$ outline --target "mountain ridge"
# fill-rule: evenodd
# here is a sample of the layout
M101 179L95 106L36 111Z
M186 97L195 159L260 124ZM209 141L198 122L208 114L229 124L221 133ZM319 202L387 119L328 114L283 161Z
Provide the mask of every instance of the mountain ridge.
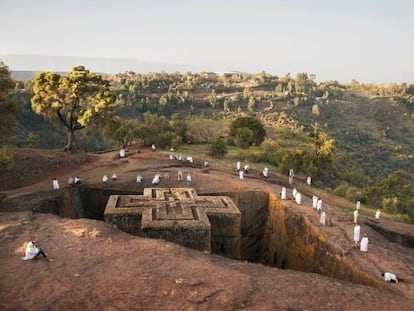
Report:
M118 73L128 71L133 71L141 73L156 72L167 72L184 71L188 70L188 66L184 64L174 64L163 62L142 61L138 59L134 58L104 57L92 57L70 56L41 55L19 54L8 54L6 55L0 55L0 57L10 69L12 71L31 71L35 72L50 71L54 71L65 72L69 71L74 67L80 65L85 65L90 70L95 72L112 73Z

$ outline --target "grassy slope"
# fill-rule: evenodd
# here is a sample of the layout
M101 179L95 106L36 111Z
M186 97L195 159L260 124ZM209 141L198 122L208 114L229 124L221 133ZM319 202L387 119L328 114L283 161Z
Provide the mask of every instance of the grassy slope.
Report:
M315 121L319 123L321 129L334 138L339 149L339 159L346 162L339 166L352 167L361 166L369 177L377 178L387 175L396 169L403 169L414 175L413 155L414 137L414 123L409 110L405 105L389 98L369 98L356 95L350 96L349 93L344 99L320 106L320 117L311 114L311 107L300 107L292 112L300 124L307 126Z

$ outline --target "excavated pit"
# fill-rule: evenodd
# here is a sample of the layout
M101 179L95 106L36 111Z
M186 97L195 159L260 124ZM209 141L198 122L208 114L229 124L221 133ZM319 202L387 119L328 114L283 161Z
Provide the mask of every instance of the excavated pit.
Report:
M357 267L352 261L333 245L328 243L326 237L319 232L310 222L307 218L294 212L272 194L259 191L246 191L244 192L214 193L199 193L200 196L227 196L231 198L241 213L239 248L240 252L239 256L230 255L226 253L226 243L212 239L210 252L251 262L260 263L273 267L316 273L339 279L371 286L380 287L379 281ZM100 220L104 220L104 213L107 202L111 195L142 195L143 191L134 192L126 189L119 189L96 187L75 186L64 190L57 195L36 199L32 208L33 212L44 212L51 213L68 218L88 218ZM214 230L222 232L221 236L225 236L226 222L220 223L220 216L215 215L216 219L210 219L210 222L215 222L216 226ZM186 243L185 238L175 242L192 247L192 243ZM197 229L195 231L192 237L197 235ZM176 228L175 232L180 232Z

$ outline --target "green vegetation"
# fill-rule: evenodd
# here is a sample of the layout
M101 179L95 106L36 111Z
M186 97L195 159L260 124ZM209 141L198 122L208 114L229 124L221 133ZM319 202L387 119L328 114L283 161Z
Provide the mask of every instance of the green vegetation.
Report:
M253 145L259 146L264 140L266 136L266 132L264 127L262 123L256 118L247 116L248 117L240 117L234 120L230 126L230 130L229 135L234 141L236 145L243 148L247 148Z
M394 214L396 213L407 214L414 221L414 180L406 172L399 170L382 179L378 180L374 185L370 186L365 190L364 195L365 200L371 205L379 208L381 207L388 213Z
M405 84L382 85L362 84L354 81L349 85L342 85L336 81L316 82L314 74L298 73L294 78L289 75L279 77L263 72L257 74L167 73L136 74L131 72L103 77L90 73L80 65L66 76L53 73L43 73L33 81L19 82L16 87L8 88L7 97L15 101L19 111L16 128L10 127L3 140L12 141L18 146L57 148L67 134L69 148L71 139L65 131L86 129L77 133L73 149L93 151L139 143L146 145L155 144L160 148L178 148L189 153L194 149L225 161L242 160L258 166L271 165L276 172L286 175L291 167L299 177L311 176L315 185L354 201L359 199L374 207L382 207L384 212L397 213L413 216L412 192L395 193L392 185L397 184L404 188L409 187L414 175L413 157L414 133L414 86ZM79 98L81 105L74 105L73 98ZM74 120L68 128L63 120ZM5 109L14 117L17 110ZM101 82L89 84L95 77ZM60 122L64 127L52 127Z
M227 145L223 139L221 138L216 138L211 144L209 148L209 155L212 157L220 159L224 157L226 155L227 151Z
M12 100L11 96L13 89L15 89L16 82L12 79L11 74L7 66L0 60L0 147L12 139L11 135L16 124L16 117L19 112L19 109L16 101Z
M34 94L31 100L33 111L37 114L41 115L47 120L51 122L59 122L66 128L67 136L67 142L65 149L71 151L73 147L75 131L81 130L93 124L105 124L107 117L114 111L115 95L109 88L109 81L103 80L101 76L90 72L82 66L77 66L65 76L50 72L41 73L35 77L33 88Z

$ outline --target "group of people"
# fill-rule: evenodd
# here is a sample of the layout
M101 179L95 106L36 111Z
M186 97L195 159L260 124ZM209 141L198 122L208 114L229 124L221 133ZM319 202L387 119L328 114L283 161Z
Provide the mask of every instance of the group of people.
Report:
M353 212L354 232L353 237L354 235L354 241L356 244L360 243L360 251L364 252L368 252L369 239L368 238L367 233L366 235L365 233L360 242L360 226L358 222L358 217L360 213L361 206L361 202L357 200L355 209ZM377 222L380 220L381 213L380 209L377 209L374 216Z
M322 210L322 200L317 197L318 196L313 196L312 199L312 207L317 210L320 215L320 224L322 225L326 225L327 223L327 217L325 211ZM292 192L292 197L296 204L301 205L302 203L302 194L295 188L297 187L293 187ZM286 187L282 187L281 190L280 194L281 200L287 200L287 192ZM293 169L290 169L289 174L289 183L292 185L294 174L294 173ZM306 178L306 182L309 186L311 183L311 177Z
M108 176L106 174L102 177L102 181L104 184L108 182L109 180ZM111 180L114 181L116 181L118 178L117 174L115 173L114 172L111 176Z
M191 172L188 172L186 176L186 178L187 186L191 186L192 184L192 176ZM183 181L183 171L180 169L178 169L177 174L177 181L179 181L179 182Z
M369 241L368 236L366 232L360 240L361 232L361 227L358 222L358 218L360 211L361 207L361 203L362 202L358 201L356 203L356 207L353 213L353 223L354 221L353 238L354 242L357 246L359 242L359 250L362 252L368 252ZM398 283L398 280L397 275L391 272L383 272L381 275L383 276L385 281L388 283ZM377 209L374 215L376 221L380 221L381 213L380 209Z
M362 252L368 252L369 239L366 233L361 237L361 227L358 223L358 216L360 212L361 202L357 200L355 212L353 213L355 226L354 224L353 238L356 245L360 244L359 245L359 250ZM325 211L323 208L323 200L314 195L312 198L312 206L320 215L320 224L326 227L327 221L327 216ZM398 283L398 278L394 273L388 272L383 272L382 275L385 281L389 283ZM302 197L294 186L292 190L292 195L294 200L296 204L300 205ZM282 187L280 195L281 200L287 200L287 192L286 187ZM374 216L376 221L380 221L381 213L380 209L377 209ZM289 175L289 181L293 180L294 175L293 170L290 170ZM309 186L311 184L309 176L306 180L306 182Z
M73 177L69 177L68 180L68 185L70 186L75 185L79 185L81 184L81 180L79 176L75 176L73 179ZM52 186L53 190L58 190L60 189L60 185L58 180L55 176L52 181Z
M240 182L243 182L244 178L244 175L250 172L250 166L246 164L243 168L241 167L242 165L240 161L237 161L236 164L236 171L238 171L239 175ZM262 175L264 178L268 178L269 176L269 171L268 167L264 167L262 171Z
M159 185L160 183L162 178L165 180L169 180L170 176L171 175L167 172L165 172L163 176L162 176L160 172L157 172L154 176L152 180L152 184L155 185ZM184 175L182 170L178 168L177 173L177 181L179 181L180 182L184 180ZM186 176L187 187L192 185L192 173L190 172L188 172ZM142 180L142 178L139 174L137 177L137 182L141 182Z
M185 159L182 155L170 154L169 157L170 160L183 161L187 162L191 164L195 163L194 162L194 160L192 156L187 156ZM204 166L208 166L208 162L206 160L204 163Z

